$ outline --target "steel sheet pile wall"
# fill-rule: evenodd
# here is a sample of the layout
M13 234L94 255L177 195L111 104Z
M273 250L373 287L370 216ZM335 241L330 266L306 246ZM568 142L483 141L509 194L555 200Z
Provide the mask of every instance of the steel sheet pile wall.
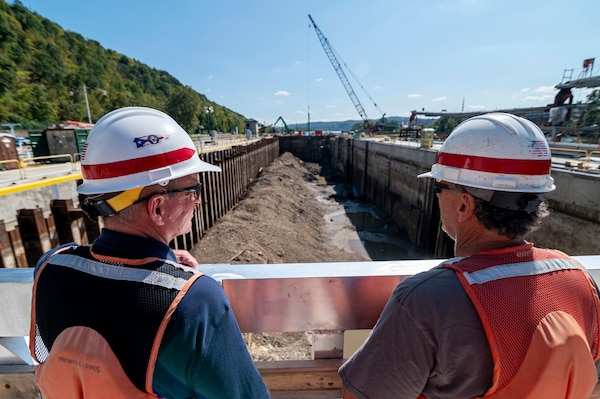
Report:
M203 201L196 209L192 223L192 231L184 236L179 236L171 246L178 248L191 249L211 226L238 203L242 195L252 180L258 176L260 169L269 165L273 160L279 156L279 140L271 138L262 140L248 145L242 145L219 151L201 154L202 160L221 167L222 173L207 173L199 174L203 185Z
M288 152L305 162L320 163L327 162L329 155L329 143L332 137L328 136L283 136L279 138L281 154Z
M227 149L200 154L203 160L221 167L223 173L201 173L200 177L203 185L202 203L196 208L190 233L178 237L171 243L171 247L190 249L195 245L209 228L221 217L236 205L252 180L258 176L260 169L267 166L279 156L279 142L277 138L261 140L252 144L235 146ZM40 208L19 210L17 218L18 224L14 230L8 231L2 219L0 219L0 267L33 267L42 253L59 244L71 242L84 243L92 242L99 234L98 225L89 221L71 199L58 199L51 202L51 214L46 216ZM6 195L3 200L18 200L18 194ZM77 183L73 182L73 191Z

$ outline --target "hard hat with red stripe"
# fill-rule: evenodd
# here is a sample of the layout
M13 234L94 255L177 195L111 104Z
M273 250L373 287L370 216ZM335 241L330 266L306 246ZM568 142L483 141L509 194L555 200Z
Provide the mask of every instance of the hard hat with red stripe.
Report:
M518 193L545 193L555 189L551 175L551 153L544 135L539 127L527 119L506 113L489 113L468 119L457 126L442 145L436 161L430 172L419 175L418 177L429 177L468 187L478 189Z
M168 115L158 110L142 107L127 107L112 111L101 118L95 125L89 134L81 155L81 168L84 181L78 188L78 193L86 195L116 192L158 184L166 185L171 180L199 172L222 171L219 167L200 160L198 153L188 133L182 128Z

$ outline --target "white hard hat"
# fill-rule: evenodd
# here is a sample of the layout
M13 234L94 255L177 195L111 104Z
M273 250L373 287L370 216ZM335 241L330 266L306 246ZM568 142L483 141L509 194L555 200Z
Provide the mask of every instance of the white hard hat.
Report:
M81 156L81 168L84 182L78 186L78 193L86 195L118 192L158 184L165 185L171 180L199 172L222 171L219 167L200 160L198 153L188 133L166 114L154 109L142 107L127 107L112 111L101 118L95 125L89 134Z
M551 153L543 132L531 121L511 114L503 113L489 113L468 119L457 126L442 145L436 161L430 172L419 175L418 177L428 177L478 189L519 193L545 193L555 189L551 175Z

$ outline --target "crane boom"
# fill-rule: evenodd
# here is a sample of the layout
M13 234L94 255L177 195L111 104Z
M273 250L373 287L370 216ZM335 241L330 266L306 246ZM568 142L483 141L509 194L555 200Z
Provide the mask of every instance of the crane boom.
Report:
M323 34L309 14L308 16L314 28L323 48L342 83L346 91L359 114L365 123L366 124L371 124L366 113L355 92L345 74L327 39Z
M280 115L277 120L274 122L272 126L275 127L276 124L280 121L282 122L285 128L285 132L288 133L291 131L285 121Z

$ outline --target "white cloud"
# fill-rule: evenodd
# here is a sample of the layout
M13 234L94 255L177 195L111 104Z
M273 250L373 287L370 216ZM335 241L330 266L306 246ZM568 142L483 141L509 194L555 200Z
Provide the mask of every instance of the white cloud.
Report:
M417 93L414 93L410 94L406 97L411 98L415 98L422 97L422 95Z
M537 88L533 91L540 93L556 93L556 88L553 86L541 86Z
M470 110L475 111L482 111L486 110L486 107L482 105L473 105L466 107Z
M525 97L524 101L530 101L537 102L546 101L554 98L554 94L550 94L546 95L534 96L529 96Z
M432 102L436 102L445 101L447 100L447 97L443 96L442 97L438 97L433 99Z
M319 78L315 79L316 82L320 82L324 80L323 78Z
M275 93L275 96L289 96L290 94L290 93L284 90L280 90Z

